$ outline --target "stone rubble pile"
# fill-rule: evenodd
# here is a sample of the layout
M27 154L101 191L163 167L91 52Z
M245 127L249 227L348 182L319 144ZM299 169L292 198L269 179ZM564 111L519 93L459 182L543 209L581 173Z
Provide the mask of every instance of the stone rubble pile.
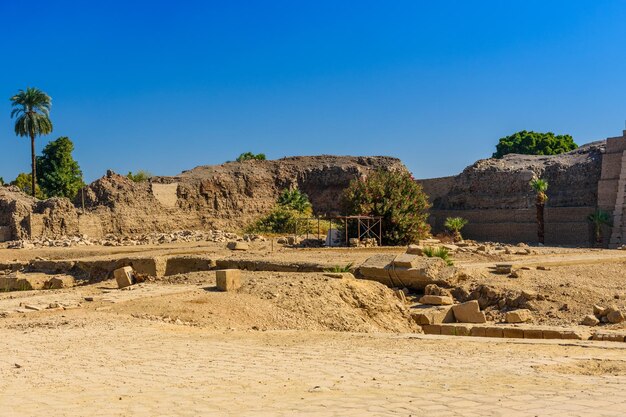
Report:
M265 241L265 237L255 234L244 234L242 237L234 233L226 232L220 230L200 231L195 231L184 230L168 233L150 233L131 237L125 236L107 235L101 239L93 239L85 235L80 236L66 237L56 239L50 238L44 238L29 240L20 240L9 242L7 247L13 249L30 249L44 247L66 247L89 246L99 245L104 246L129 246L150 245L167 244L175 242L218 242L241 241L245 242L260 241Z
M593 315L586 315L580 323L587 326L595 326L601 323L606 324L618 324L626 321L626 318L624 314L618 307L614 305L607 307L597 305L593 305Z

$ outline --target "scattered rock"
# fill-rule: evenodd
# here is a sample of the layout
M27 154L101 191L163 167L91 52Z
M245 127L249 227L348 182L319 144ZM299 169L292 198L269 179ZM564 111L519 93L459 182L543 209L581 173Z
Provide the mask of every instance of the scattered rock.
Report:
M227 243L227 248L231 250L242 251L246 251L250 249L249 243L236 241L232 241Z
M624 322L626 319L621 311L617 310L614 310L609 312L606 316L607 319L609 323L616 324Z
M594 315L588 315L584 317L581 323L582 325L589 326L595 326L600 323L600 319L599 321Z
M505 316L505 321L508 323L523 323L527 322L532 321L532 313L527 309L520 309L507 312Z
M126 267L119 268L113 271L113 275L118 285L118 288L123 288L128 287L134 284L135 280L133 268L129 266L124 266Z
M447 289L443 288L440 287L435 284L427 284L424 290L424 294L427 295L443 296L448 297L452 297L452 296L451 292Z
M473 300L460 304L454 305L452 308L455 318L457 322L466 323L486 323L486 317L484 312L480 311L480 307L478 301Z
M452 305L453 301L452 297L448 296L430 295L424 295L419 299L419 303L423 304L432 305Z

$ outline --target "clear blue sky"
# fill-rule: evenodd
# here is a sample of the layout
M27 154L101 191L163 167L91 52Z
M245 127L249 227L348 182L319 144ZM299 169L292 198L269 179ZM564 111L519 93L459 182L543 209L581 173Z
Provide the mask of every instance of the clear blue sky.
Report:
M29 141L14 136L8 98L21 88L34 85L53 96L54 134L38 139L38 149L57 136L69 136L76 144L75 154L89 182L111 169L121 173L144 168L155 174L171 175L198 165L222 163L245 151L264 152L271 158L316 154L389 155L401 158L418 178L453 175L478 159L490 156L498 138L522 129L572 134L579 144L621 134L626 116L626 2L597 0L579 1L287 1L101 1L97 2L37 1L0 1L0 175L9 180L29 168Z

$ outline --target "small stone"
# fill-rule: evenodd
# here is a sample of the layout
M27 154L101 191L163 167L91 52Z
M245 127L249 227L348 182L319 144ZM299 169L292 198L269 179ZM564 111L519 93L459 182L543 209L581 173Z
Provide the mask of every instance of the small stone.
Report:
M550 271L551 269L550 267L544 266L537 266L536 270Z
M582 325L589 326L596 326L600 321L593 315L589 315L585 316L581 323Z
M249 243L236 241L232 241L227 244L227 248L231 250L241 251L245 251L250 249Z
M452 297L451 293L448 289L442 288L438 286L435 284L427 284L424 290L424 294L426 295L430 295L443 296Z
M615 324L624 322L626 319L621 311L617 310L618 311L612 311L608 313L606 317L610 323Z
M532 313L527 309L520 309L507 312L505 316L505 321L508 323L522 323L527 322L532 320Z
M37 311L41 311L42 309L43 308L33 305L24 305L24 308L30 310Z
M607 308L598 305L594 305L593 308L593 312L595 316L601 317L606 316L608 313Z
M419 303L423 304L434 305L449 305L453 304L453 299L450 297L446 296L428 295L424 295L419 299Z
M90 296L86 296L85 298L84 296L84 300L90 302L94 301L94 298Z

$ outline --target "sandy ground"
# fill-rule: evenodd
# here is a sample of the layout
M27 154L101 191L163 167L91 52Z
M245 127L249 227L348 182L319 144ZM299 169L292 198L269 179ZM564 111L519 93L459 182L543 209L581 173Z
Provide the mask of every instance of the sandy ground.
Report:
M387 416L469 416L626 415L626 343L535 341L424 336L410 319L410 304L403 304L388 288L371 281L329 278L320 273L244 272L242 289L235 293L216 292L214 272L201 272L173 276L118 291L113 280L60 290L0 292L0 311L12 311L0 318L0 416L62 415L165 416L179 415L201 416L300 416ZM559 248L537 248L532 256L459 254L454 261L471 274L464 286L487 285L503 293L527 290L543 295L535 313L537 323L571 325L590 312L594 303L625 305L626 252ZM334 265L358 264L376 252L402 253L403 248L353 249L288 249L265 243L254 244L250 252L234 253L217 244L179 244L149 247L102 247L24 250L0 250L0 261L46 259L81 259L166 254L200 254L218 258L234 257ZM490 267L501 260L529 268L520 279L494 274ZM28 310L25 306L42 308L64 304L68 309ZM536 270L537 265L548 266L550 270Z
M596 342L558 343L435 337L412 335L307 332L217 331L79 310L66 312L60 321L48 319L2 327L0 370L0 414L9 416L262 416L623 416L626 409L626 352L621 344Z

